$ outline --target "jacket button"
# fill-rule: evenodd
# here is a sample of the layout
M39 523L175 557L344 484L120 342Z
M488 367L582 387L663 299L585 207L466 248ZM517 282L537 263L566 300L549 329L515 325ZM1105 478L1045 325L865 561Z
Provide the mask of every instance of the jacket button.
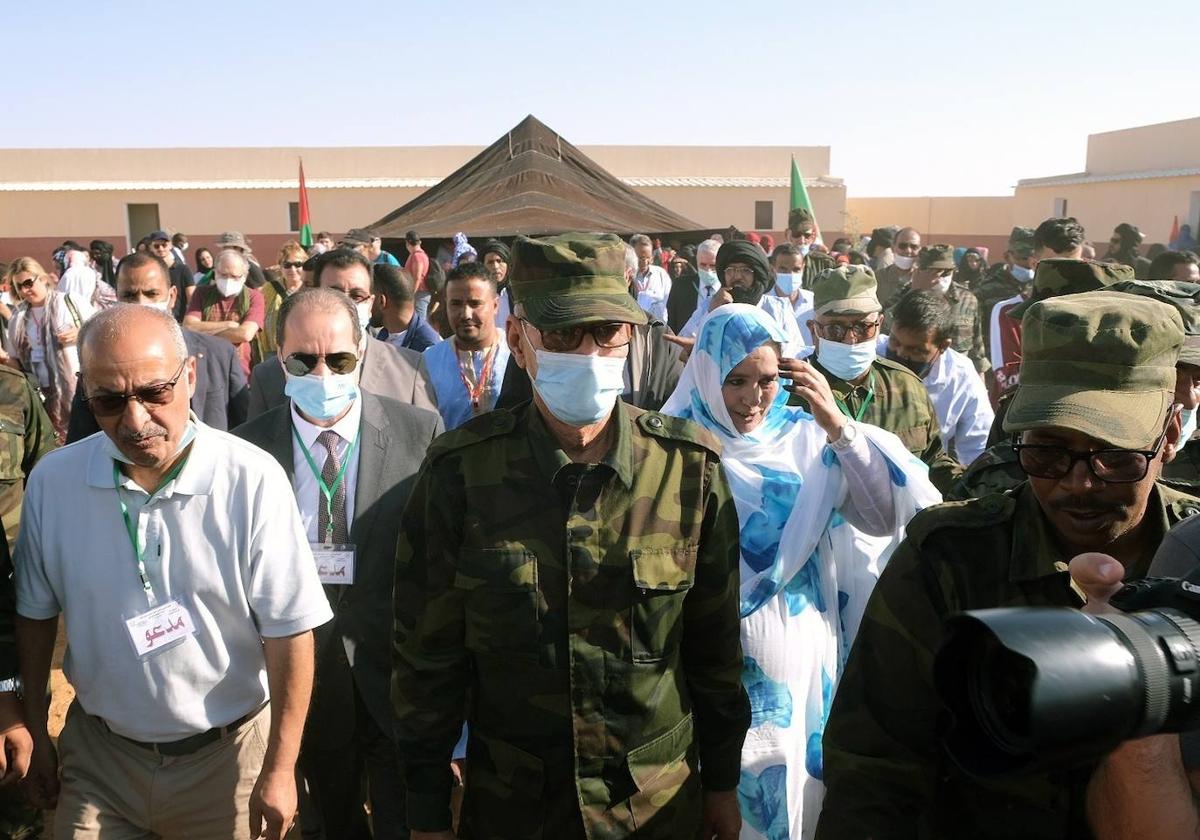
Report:
M663 424L661 418L654 416L649 418L647 422L650 427L656 429L661 428Z

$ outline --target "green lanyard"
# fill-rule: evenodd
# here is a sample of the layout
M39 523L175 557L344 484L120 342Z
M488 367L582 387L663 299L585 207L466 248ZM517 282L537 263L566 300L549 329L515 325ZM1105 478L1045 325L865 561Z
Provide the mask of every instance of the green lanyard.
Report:
M153 604L155 600L151 583L147 575L144 560L144 548L141 544L137 526L131 518L127 504L121 496L120 489L120 470L118 464L114 459L113 464L113 475L114 487L117 491L119 504L129 539L134 550L138 574L144 589ZM186 456L171 470L150 495L151 499L168 484L180 474L187 460Z
M856 422L860 422L874 398L874 374L872 370L870 377L868 391L860 408L856 414L852 414L845 402L835 394L835 400L842 413Z
M316 479L326 503L327 517L327 525L325 537L325 543L332 543L333 529L333 498L342 483L361 436L361 431L352 441L332 486L326 484L321 471L293 425L292 430L295 441L302 452Z

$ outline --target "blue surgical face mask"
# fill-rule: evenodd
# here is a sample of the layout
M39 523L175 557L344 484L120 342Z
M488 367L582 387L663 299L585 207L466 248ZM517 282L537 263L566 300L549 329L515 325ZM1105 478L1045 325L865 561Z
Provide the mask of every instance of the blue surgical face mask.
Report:
M586 355L571 353L556 353L538 349L534 352L537 360L537 370L533 384L535 390L553 415L566 424L578 427L593 425L605 419L612 411L617 399L624 390L625 357Z
M806 257L811 251L811 244L804 243L798 246L801 255Z
M1034 269L1022 267L1017 265L1011 265L1010 272L1014 278L1023 283L1029 283L1033 281L1034 277Z
M821 338L818 345L817 359L824 368L835 376L848 382L857 379L865 374L876 357L875 340L870 340L854 344L844 344Z
M1178 446L1181 447L1186 445L1196 431L1198 423L1197 410L1183 407L1181 413L1182 428Z
M125 455L108 435L104 434L102 444L106 455L113 460L129 465L136 466L134 462ZM197 433L196 424L189 419L180 441L172 457L180 452L193 441Z
M320 376L311 373L303 376L295 376L285 371L286 380L285 393L302 413L316 420L331 420L344 412L359 395L359 388L355 376L351 374Z
M721 285L717 274L715 270L702 268L698 270L699 282L701 287L710 291L714 291Z
M780 292L789 296L795 292L795 275L791 273L777 273L775 277L776 286Z

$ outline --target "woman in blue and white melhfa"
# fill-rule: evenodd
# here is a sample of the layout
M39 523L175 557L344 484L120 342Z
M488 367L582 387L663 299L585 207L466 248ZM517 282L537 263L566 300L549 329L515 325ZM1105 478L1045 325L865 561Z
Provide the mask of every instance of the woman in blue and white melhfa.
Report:
M743 751L739 797L744 821L742 837L785 840L812 837L823 796L821 739L837 680L875 580L914 512L942 500L927 478L927 470L893 434L843 416L821 372L801 360L781 360L780 346L785 337L770 317L751 305L730 304L713 311L705 321L677 389L662 411L697 422L715 433L724 443L722 463L734 494L740 525L740 580L744 681L751 701L752 722ZM788 388L805 399L813 413L787 406L788 391L779 384L781 373L793 383Z

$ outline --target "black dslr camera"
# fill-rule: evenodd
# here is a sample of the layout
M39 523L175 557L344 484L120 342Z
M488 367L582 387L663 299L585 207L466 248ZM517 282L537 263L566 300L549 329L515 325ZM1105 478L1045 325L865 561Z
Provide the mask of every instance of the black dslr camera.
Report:
M1200 728L1200 574L1199 570L1182 579L1147 579L1126 585L1109 603L1124 613L1094 616L1068 608L1003 608L967 612L948 619L945 641L935 660L935 684L949 712L942 738L950 755L964 770L982 776L1066 767L1099 759L1128 738Z

